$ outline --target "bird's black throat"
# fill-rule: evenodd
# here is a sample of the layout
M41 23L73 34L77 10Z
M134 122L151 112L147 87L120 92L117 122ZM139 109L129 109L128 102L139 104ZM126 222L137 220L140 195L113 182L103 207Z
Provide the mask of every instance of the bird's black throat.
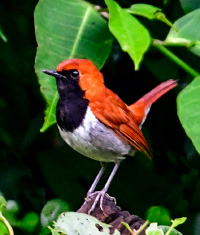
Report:
M89 102L88 100L84 98L84 91L82 91L78 84L78 81L68 82L57 79L57 87L59 95L59 99L57 104L56 115L57 123L62 130L72 132L81 125L82 122L85 116L86 112Z

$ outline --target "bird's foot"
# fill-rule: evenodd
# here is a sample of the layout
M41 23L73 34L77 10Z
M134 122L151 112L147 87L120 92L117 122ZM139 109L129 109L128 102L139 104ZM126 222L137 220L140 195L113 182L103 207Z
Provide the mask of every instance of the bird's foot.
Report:
M111 197L103 190L99 191L97 191L92 193L88 193L86 198L85 201L87 201L87 202L91 200L95 197L95 199L89 211L88 210L88 214L91 214L94 210L98 202L99 202L99 206L102 211L103 211L103 201L105 196L114 201L115 205L116 203L116 199L113 197Z

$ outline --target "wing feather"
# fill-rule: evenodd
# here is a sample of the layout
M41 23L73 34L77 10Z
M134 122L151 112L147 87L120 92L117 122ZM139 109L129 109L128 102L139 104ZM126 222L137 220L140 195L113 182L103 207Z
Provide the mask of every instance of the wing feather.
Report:
M104 99L94 99L94 102L90 101L90 106L92 111L98 119L108 127L112 129L119 137L119 139L122 135L127 142L128 142L139 151L143 151L150 159L151 157L151 153L148 146L146 141L138 125L134 119L135 117L134 115L125 103L114 93L110 90L106 88L106 96L104 96Z

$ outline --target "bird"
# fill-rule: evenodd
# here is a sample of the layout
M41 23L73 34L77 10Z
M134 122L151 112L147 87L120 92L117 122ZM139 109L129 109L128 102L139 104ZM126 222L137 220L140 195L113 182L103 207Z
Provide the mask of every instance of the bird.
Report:
M100 207L103 211L103 199L120 164L120 162L128 156L133 156L136 150L143 152L148 158L152 159L152 153L141 130L143 124L146 118L152 104L162 96L177 85L177 81L170 79L163 82L134 103L130 105L125 104L116 93L106 87L104 83L104 79L103 75L91 61L87 59L68 59L60 63L55 70L44 69L43 72L48 75L55 77L57 89L59 96L56 109L56 119L58 128L61 136L65 142L75 150L85 156L100 162L102 166L87 194L86 200L96 195L95 201L90 210L91 213L99 201ZM105 185L101 191L95 191L97 185L105 170L105 163L114 162L114 167Z

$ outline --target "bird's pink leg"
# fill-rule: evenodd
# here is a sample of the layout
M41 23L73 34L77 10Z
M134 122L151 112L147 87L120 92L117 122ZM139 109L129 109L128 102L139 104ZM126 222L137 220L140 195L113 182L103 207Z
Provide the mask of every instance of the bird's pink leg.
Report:
M115 163L115 165L105 185L103 189L100 191L95 192L90 194L89 196L93 196L93 195L97 194L97 195L94 202L92 206L88 212L89 215L94 209L95 209L96 205L100 199L100 207L102 211L103 209L103 200L104 196L108 190L109 187L112 180L118 169L119 165L119 163Z
M105 170L105 166L103 164L102 166L93 183L87 193L87 197L91 195L91 193L93 193L99 181Z

